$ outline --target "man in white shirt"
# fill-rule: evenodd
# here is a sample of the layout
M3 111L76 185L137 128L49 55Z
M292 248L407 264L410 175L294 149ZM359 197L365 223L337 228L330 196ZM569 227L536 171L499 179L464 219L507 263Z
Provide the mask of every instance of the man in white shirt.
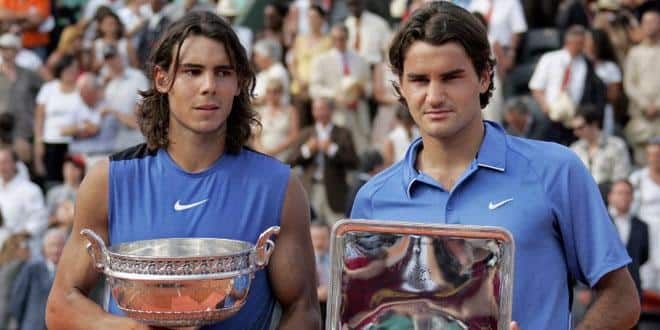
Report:
M371 75L368 63L359 55L348 48L347 42L348 31L344 25L336 25L331 31L334 48L316 57L312 64L309 91L312 98L324 97L334 99L336 106L336 110L333 114L332 122L346 128L351 131L357 152L360 154L369 147L370 122L369 111L365 100L371 93Z
M388 45L392 32L386 20L379 16L364 9L364 0L348 0L347 5L350 15L346 18L345 23L348 30L348 42L349 48L357 53L372 65L382 62L383 58L383 51Z
M13 232L28 232L35 238L40 236L47 226L47 211L45 206L43 194L38 186L30 181L17 175L18 174L15 155L9 147L0 145L0 208L4 221L3 226Z
M534 98L540 106L542 111L551 118L551 105L559 99L561 93L567 95L574 108L579 104L582 99L587 75L587 61L583 54L586 32L582 27L575 26L566 32L563 49L549 52L541 57L529 82L529 88L532 92ZM555 122L555 129L563 131L562 143L573 142L572 134L563 127L560 122ZM574 113L563 122L568 123L574 117Z
M102 111L102 116L114 116L121 124L115 140L114 150L118 151L143 142L143 137L139 130L135 111L141 96L137 93L148 89L149 83L145 75L140 71L125 65L114 46L110 45L104 49L103 55L108 74L105 92L106 107Z

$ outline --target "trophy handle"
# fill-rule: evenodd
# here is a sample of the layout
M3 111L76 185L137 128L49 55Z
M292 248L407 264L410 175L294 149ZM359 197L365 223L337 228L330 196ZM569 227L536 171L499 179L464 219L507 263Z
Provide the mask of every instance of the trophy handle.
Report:
M269 259L273 252L275 245L275 243L270 239L272 235L277 235L280 231L279 225L270 227L260 235L255 248L256 252L256 259L255 263L258 268L262 268L268 265Z
M98 271L102 272L105 268L105 262L107 254L107 249L103 240L100 236L93 231L89 229L84 229L79 233L83 236L90 242L86 246L87 251L90 255L92 259L94 268Z

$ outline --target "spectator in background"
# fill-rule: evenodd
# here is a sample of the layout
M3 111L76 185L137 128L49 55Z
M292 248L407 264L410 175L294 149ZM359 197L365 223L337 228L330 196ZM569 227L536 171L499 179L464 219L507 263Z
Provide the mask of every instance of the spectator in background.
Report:
M504 123L507 133L516 136L531 139L547 141L553 140L553 133L551 129L549 121L544 117L536 114L530 109L529 104L534 100L525 100L525 96L508 99L504 107Z
M80 63L82 60L83 45L82 38L82 34L76 26L70 26L65 28L62 32L56 49L51 53L46 62L46 64L42 74L46 80L50 80L54 79L54 75L53 70L55 65L63 56L68 55L75 57Z
M615 0L599 0L596 4L596 12L592 24L592 29L596 29L604 31L608 36L617 59L615 62L619 63L623 63L630 48L636 42L632 36L634 34L639 34L639 32L632 32L639 30L638 21L628 10L621 8L621 4Z
M358 153L362 152L368 148L371 123L366 99L371 93L371 75L369 65L361 56L348 48L347 41L348 29L342 24L332 27L331 34L334 48L318 56L313 62L310 81L310 96L314 99L323 97L332 99L337 107L333 114L332 122L349 130Z
M139 65L136 53L132 43L124 35L124 26L120 18L115 13L108 9L100 10L96 17L97 24L97 36L93 43L93 51L95 55L95 69L100 70L104 65L104 50L110 46L114 46L124 65L129 65L136 68Z
M284 30L284 20L287 15L288 11L287 5L277 2L279 3L269 3L264 7L263 16L263 30L257 33L257 40L268 39L272 40L279 44L285 49L289 47L294 40L288 40L287 36Z
M50 229L45 234L43 238L42 252L45 259L28 262L20 271L12 288L12 299L10 303L10 313L17 321L19 330L33 330L46 329L45 316L45 308L49 292L52 285L59 260L66 241L66 233L60 229Z
M134 48L138 47L139 37L139 33L144 27L148 20L148 17L151 13L144 9L149 7L143 7L147 1L144 0L125 0L125 6L117 11L117 15L120 19L125 29L124 37L128 38Z
M267 82L271 79L277 79L281 81L285 92L280 95L283 102L288 103L289 99L288 91L290 90L290 83L289 74L282 62L283 51L281 44L271 39L263 39L256 42L253 48L253 59L258 71L254 91L256 105L261 105L265 100Z
M364 0L347 0L346 2L350 14L344 22L348 30L348 47L366 60L370 65L374 65L383 61L383 51L388 45L392 32L386 20L379 16L364 9Z
M633 209L640 219L646 222L649 226L651 245L650 262L642 268L642 282L645 288L660 291L660 135L651 139L645 147L647 163L645 167L634 172L630 177L630 181L634 188L635 201Z
M0 113L10 114L13 120L13 132L11 132L11 141L5 141L13 144L20 160L31 164L32 156L32 144L33 136L35 100L41 86L42 82L41 78L34 72L17 65L15 61L17 54L20 49L20 39L16 36L12 34L3 34L0 38L0 56L3 60L0 64Z
M370 179L383 170L386 166L383 157L379 151L375 150L369 150L360 155L360 161L359 172L350 187L349 192L346 197L346 206L345 217L350 219L350 213L352 209L354 199L361 187Z
M574 143L570 147L578 156L589 170L597 184L610 184L615 181L625 179L629 176L631 168L628 150L625 141L618 137L604 135L601 129L602 125L602 112L593 106L581 106L572 122L574 133L579 139Z
M628 253L632 260L628 267L629 271L638 290L640 298L642 287L640 277L640 267L646 263L649 258L649 230L647 224L639 219L632 213L633 191L633 187L629 181L624 179L618 180L613 183L607 196L610 214L621 238L627 249Z
M22 35L22 46L33 51L40 57L42 61L46 59L49 40L48 26L44 25L51 14L51 0L18 1L2 0L0 3L0 20L10 32ZM54 21L52 23L51 31L54 26Z
M167 2L166 0L149 0L149 6L152 13L143 29L141 30L137 51L137 57L140 64L135 67L142 69L146 68L148 58L150 52L155 46L157 41L160 36L172 22L167 16L163 9Z
M564 39L564 47L559 50L548 52L541 57L529 82L529 88L542 110L553 122L553 129L557 134L557 142L568 145L574 141L575 137L569 129L576 110L579 105L591 104L600 109L604 107L606 100L605 86L597 76L592 66L583 54L586 32L582 26L573 26L566 33Z
M585 42L585 54L594 66L595 74L605 83L607 90L607 103L604 109L603 124L603 134L610 135L615 132L615 118L622 118L621 114L615 115L615 110L614 106L619 104L622 93L622 73L612 44L607 34L603 30L593 29L587 35Z
M107 157L115 151L115 143L119 128L120 123L116 117L111 114L112 110L106 109L106 103L104 99L104 91L102 86L95 75L91 73L85 73L77 80L77 85L81 98L90 110L90 121L95 129L91 129L88 136L80 136L75 138L71 143L68 150L72 154L81 154L86 163L91 167L97 161Z
M592 14L589 5L590 0L562 0L560 3L557 14L555 18L555 24L560 30L565 31L574 25L578 25L586 28L587 27L591 26L591 20Z
M103 55L105 63L104 69L107 71L104 99L105 101L105 106L101 111L101 116L112 116L120 123L115 140L114 148L116 151L124 149L145 141L138 128L136 112L141 97L138 92L147 90L149 86L148 80L142 71L126 65L120 56L116 47L110 45L103 49Z
M235 5L233 0L220 0L217 5L216 13L221 16L229 22L232 26L232 28L237 35L241 44L246 51L248 58L251 58L252 54L252 47L254 36L252 31L250 28L240 25L235 22L236 18L240 13L239 9Z
M206 1L198 0L184 0L182 1L174 1L170 3L163 9L165 13L172 22L176 21L180 19L187 13L193 11L201 11L214 12L216 11L215 4L207 0Z
M69 200L64 200L58 204L54 211L53 215L49 220L49 228L55 228L62 229L69 236L72 230L74 219L74 212L75 206L73 201Z
M397 124L396 115L397 117L397 110L400 106L399 98L397 93L392 84L392 82L397 80L390 67L389 63L385 62L381 62L376 64L373 68L373 77L372 81L373 91L373 99L376 103L377 107L376 114L373 119L370 137L371 148L382 150L387 136Z
M325 24L326 12L320 5L311 5L308 11L309 30L307 33L298 35L295 40L291 52L291 62L289 67L292 75L291 91L294 106L298 109L302 126L306 126L312 123L311 112L311 100L309 94L309 86L312 73L312 64L315 58L329 50L332 46L332 41L328 34L322 30Z
M350 133L347 129L333 124L331 120L333 109L332 99L319 98L314 100L312 109L315 125L304 128L301 132L299 138L288 159L288 163L302 168L303 173L301 177L311 202L312 207L320 220L331 226L343 216L345 208L345 197L348 193L347 172L357 167L358 160Z
M76 80L79 69L77 60L72 55L65 55L55 65L54 72L56 79L43 85L37 96L37 106L35 111L34 130L34 160L35 170L38 175L43 176L48 184L62 181L62 167L65 157L68 152L68 146L75 136L88 130L84 122L88 121L90 112L81 98L76 88Z
M317 222L312 222L310 226L310 234L315 256L317 289L317 295L320 305L321 314L324 326L325 326L326 314L326 304L328 297L330 278L331 274L330 273L330 228L325 223Z
M634 149L635 161L639 164L644 164L644 145L651 137L660 135L660 67L658 60L660 56L660 12L656 10L650 10L643 14L641 26L645 36L644 41L630 50L625 65L624 88L629 100L629 106L628 111L631 118L624 130L625 137Z
M29 240L30 238L29 234L23 233L20 233L11 235L0 243L0 324L10 330L17 329L16 321L9 316L9 303L12 299L11 292L11 288L18 274L24 265L30 258Z
M3 217L3 227L14 233L21 233L23 232L31 234L33 238L38 238L47 227L47 210L45 206L43 194L38 186L25 178L18 175L15 154L8 146L0 146L0 193L0 211Z
M65 160L62 170L63 174L64 182L49 189L46 195L46 204L50 218L54 217L57 207L64 201L75 201L77 192L85 173L86 165L83 158L79 155L68 155Z
M397 123L393 130L388 134L383 147L382 153L385 167L387 167L403 159L408 148L411 142L419 137L419 132L414 120L406 108L402 106L397 107L396 115Z
M290 104L282 102L282 94L286 92L280 79L272 78L267 83L265 99L265 103L259 111L261 124L261 127L255 139L255 149L276 158L281 161L286 161L292 146L298 138L300 129L297 111Z
M17 53L14 58L14 61L16 65L31 71L39 73L43 71L43 60L37 55L33 51L23 48L21 39L18 35L11 33L4 33L3 36L5 39L4 43L10 44L12 48L17 49ZM0 58L0 64L4 61Z
M483 110L484 118L490 120L502 123L502 81L506 78L506 74L513 68L516 63L516 51L520 42L521 35L527 30L527 22L525 19L525 14L519 0L500 0L496 1L488 0L475 0L470 3L469 11L481 14L485 21L488 29L488 40L490 44L497 63L494 81L495 89L487 108Z

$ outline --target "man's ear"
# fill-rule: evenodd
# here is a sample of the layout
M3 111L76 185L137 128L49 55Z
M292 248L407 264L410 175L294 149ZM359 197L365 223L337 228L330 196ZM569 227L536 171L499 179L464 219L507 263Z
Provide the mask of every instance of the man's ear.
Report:
M484 69L482 74L480 78L480 88L479 86L480 93L486 93L491 83L491 73L493 69L489 67L485 68L487 69Z
M154 81L156 90L160 93L165 94L169 92L170 86L169 76L168 73L161 68L157 66L154 69Z

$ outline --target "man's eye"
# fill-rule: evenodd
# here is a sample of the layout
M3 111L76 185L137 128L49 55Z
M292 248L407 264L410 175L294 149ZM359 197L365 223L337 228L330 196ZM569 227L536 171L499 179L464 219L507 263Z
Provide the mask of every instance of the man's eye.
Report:
M184 72L184 74L188 75L193 76L199 75L201 72L201 70L197 69L185 69Z

